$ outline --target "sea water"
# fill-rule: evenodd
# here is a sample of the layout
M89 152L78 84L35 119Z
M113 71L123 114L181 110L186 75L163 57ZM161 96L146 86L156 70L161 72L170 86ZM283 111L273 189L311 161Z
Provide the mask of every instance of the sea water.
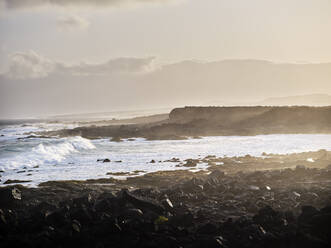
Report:
M248 154L254 156L260 156L264 152L268 153L283 154L312 151L316 151L322 149L331 150L331 135L325 134L282 134L247 136L229 136L205 137L198 139L150 141L140 138L131 139L120 142L112 142L109 138L92 140L85 139L79 136L62 138L25 138L39 131L73 128L77 125L56 123L33 123L27 124L0 126L0 160L1 180L0 185L8 179L27 180L31 181L25 185L34 186L41 182L52 180L79 180L111 177L107 173L142 171L138 175L150 172L166 170L188 169L184 167L175 167L179 163L163 162L174 157L184 160L190 158L202 158L208 155L223 157L243 156ZM195 170L208 168L206 164L201 163ZM97 162L97 159L111 159L110 163ZM156 163L149 163L154 159Z

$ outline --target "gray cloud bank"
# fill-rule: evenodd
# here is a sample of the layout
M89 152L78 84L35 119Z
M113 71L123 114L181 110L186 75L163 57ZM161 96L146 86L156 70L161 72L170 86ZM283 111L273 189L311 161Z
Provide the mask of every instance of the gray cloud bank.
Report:
M33 52L27 53L18 53L14 55L14 62L7 73L0 76L0 118L62 114L66 113L101 112L129 109L145 109L191 105L219 105L236 104L246 102L255 102L268 97L310 94L315 93L331 94L331 63L317 64L278 64L265 61L253 60L227 60L204 63L191 61L186 61L165 65L156 69L152 66L153 58L124 58L112 59L105 63L93 64L84 63L76 65L69 65L46 58Z
M58 6L62 7L79 6L98 7L111 6L117 6L130 4L153 3L160 3L172 1L170 0L0 0L0 5L8 9L18 9L29 8L49 6Z
M10 56L10 63L8 71L3 74L3 76L12 79L22 79L20 80L43 78L47 77L53 74L80 75L99 75L120 74L147 73L153 69L153 57L143 58L120 58L112 59L104 63L94 64L82 63L75 65L69 65L62 62L57 62L40 55L33 51L26 52L19 52L15 53Z

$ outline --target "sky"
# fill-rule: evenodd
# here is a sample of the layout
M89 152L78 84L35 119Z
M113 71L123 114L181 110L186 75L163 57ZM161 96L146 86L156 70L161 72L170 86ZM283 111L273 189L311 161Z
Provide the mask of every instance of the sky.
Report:
M331 62L331 0L325 0L146 0L0 0L0 95L4 99L0 101L0 118L54 114L61 114L65 112L76 112L123 109L145 108L151 105L160 107L181 104L199 104L207 101L207 97L218 98L214 93L215 87L205 88L203 81L211 82L208 85L217 85L217 89L228 88L228 82L235 81L240 87L251 86L248 81L257 80L251 93L246 96L247 100L275 96L304 93L331 93L331 86L327 85L331 80L329 62ZM262 60L285 64L318 64L320 68L310 70L308 78L317 78L318 82L308 82L300 66L287 68L277 74L282 80L280 90L276 81L265 79L274 76L277 69L266 69L267 77L245 79L214 72L210 74L205 73L220 65L216 62L226 60L254 60L250 76L258 73L261 68L254 62ZM193 73L200 73L193 89L204 93L204 98L189 90ZM219 97L243 100L244 96L232 88L233 96L229 92ZM150 88L163 90L164 94L158 93L154 101L148 101L148 95L154 94ZM61 108L54 102L66 93L68 98ZM112 101L99 101L103 92L111 92ZM171 93L182 99L177 101L161 100ZM177 94L177 87L185 89L185 95ZM91 83L82 87L77 84L84 81ZM70 101L70 95L74 93L73 97L82 99ZM44 97L46 90L52 99ZM88 98L88 91L96 93ZM276 88L276 91L267 91L268 88ZM315 75L319 69L324 73ZM21 98L18 104L15 95ZM164 76L165 72L174 74ZM287 89L285 85L294 85ZM141 80L145 83L137 85ZM162 82L162 86L154 88ZM238 73L232 68L233 74ZM117 90L117 96L112 95ZM190 95L196 97L190 100ZM198 71L193 72L186 68ZM51 93L46 89L52 89Z

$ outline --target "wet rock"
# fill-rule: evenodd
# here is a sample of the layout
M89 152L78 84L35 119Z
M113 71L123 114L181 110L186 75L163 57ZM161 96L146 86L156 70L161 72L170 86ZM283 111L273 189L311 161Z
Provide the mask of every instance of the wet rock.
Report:
M123 141L121 137L114 137L110 139L110 141L115 142L123 142Z
M14 204L10 208L0 207L0 235L1 247L98 247L245 247L249 248L276 247L329 247L331 242L330 228L331 222L331 207L326 205L330 200L330 177L327 169L306 169L298 177L296 169L236 173L217 171L208 174L193 174L185 171L157 173L126 181L111 181L116 184L100 185L94 183L101 181L73 182L60 182L44 185L39 188L16 187L24 193L24 200L18 200L19 204ZM260 189L251 189L251 185ZM125 187L131 190L120 190ZM228 164L222 170L227 169ZM92 201L88 194L92 195Z
M248 189L254 191L258 191L261 189L259 187L254 185L250 185L249 187L248 185Z
M94 206L94 209L98 212L110 212L115 209L116 205L114 203L116 199L116 197L112 194L108 194L106 193L99 197Z
M138 197L133 195L126 190L123 190L120 192L120 196L122 200L129 202L139 209L150 211L157 213L161 215L164 211L164 207L156 202L154 202L151 200Z
M108 163L112 161L111 160L107 158L105 159L97 159L97 163L98 162Z
M211 172L208 176L208 178L213 178L220 179L224 178L225 174L223 171L217 170L215 170Z
M295 169L296 171L300 172L301 171L305 171L307 169L306 166L302 165L297 165Z
M175 215L169 219L169 222L174 225L177 226L181 227L185 227L192 226L193 225L193 221L194 217L191 212L188 211L184 213L180 213Z
M169 160L165 160L164 162L180 162L180 159L178 158L174 158L176 157L173 158Z
M270 191L271 189L271 187L266 185L265 188L266 190Z
M267 206L259 210L258 214L253 217L253 220L267 230L272 230L275 228L283 228L287 221L284 221L284 218L281 213L276 211L269 206Z
M79 233L81 230L81 225L79 221L75 220L73 220L72 223L72 228L75 232Z
M44 218L52 212L54 212L57 208L58 207L54 205L47 202L42 202L40 203L34 207L32 209L33 216L34 218L38 218L39 217Z
M208 237L202 236L201 238L200 236L196 242L196 246L193 247L202 247L219 248L224 248L228 247L224 244L224 241L222 237L220 236L212 237Z
M125 176L130 175L130 172L109 172L107 173L106 174L106 175L121 176Z
M186 192L200 192L204 190L203 181L200 180L196 178L192 178L191 180L184 183L182 187L183 191Z
M84 224L88 224L87 225L91 223L93 219L92 214L92 213L89 208L83 207L78 207L80 208L76 208L70 209L70 217L79 221Z
M5 226L7 223L4 211L1 209L0 210L0 228Z
M64 208L61 209L46 213L45 219L48 224L49 225L58 228L60 228L66 225L71 222L70 218L69 217L69 212Z
M166 198L162 200L161 203L164 207L166 210L171 211L173 208L174 207L172 203L169 198Z
M15 188L0 188L0 208L3 207L10 207L16 204L22 200L22 197L21 192L18 188L14 187Z
M298 198L301 197L301 194L295 191L292 192L294 198Z
M198 160L197 160L190 159L186 160L186 163L182 166L187 167L193 167L197 166Z
M313 216L319 214L319 211L315 208L311 206L302 206L301 210L302 212L298 219L300 223L301 222L306 222L310 221Z
M87 195L73 199L73 205L77 207L79 207L88 206L93 204L93 199L91 195L92 194L87 194Z
M198 230L197 230L199 234L205 234L212 235L210 234L214 235L218 233L219 231L218 227L215 224L209 223L206 224L198 228Z
M123 216L126 219L140 219L142 218L144 214L143 214L142 210L135 208L130 208L132 209L128 209L124 211Z

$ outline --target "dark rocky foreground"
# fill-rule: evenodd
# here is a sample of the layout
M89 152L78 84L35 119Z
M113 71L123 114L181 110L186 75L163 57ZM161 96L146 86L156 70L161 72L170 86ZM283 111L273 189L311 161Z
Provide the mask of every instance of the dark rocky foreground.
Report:
M161 172L124 181L109 180L98 180L82 182L51 182L42 184L39 188L26 188L19 185L0 188L0 247L212 247L331 247L331 166L320 168L310 168L300 165L290 169L281 169L227 173L214 166L209 175L205 172L194 173L186 171Z

